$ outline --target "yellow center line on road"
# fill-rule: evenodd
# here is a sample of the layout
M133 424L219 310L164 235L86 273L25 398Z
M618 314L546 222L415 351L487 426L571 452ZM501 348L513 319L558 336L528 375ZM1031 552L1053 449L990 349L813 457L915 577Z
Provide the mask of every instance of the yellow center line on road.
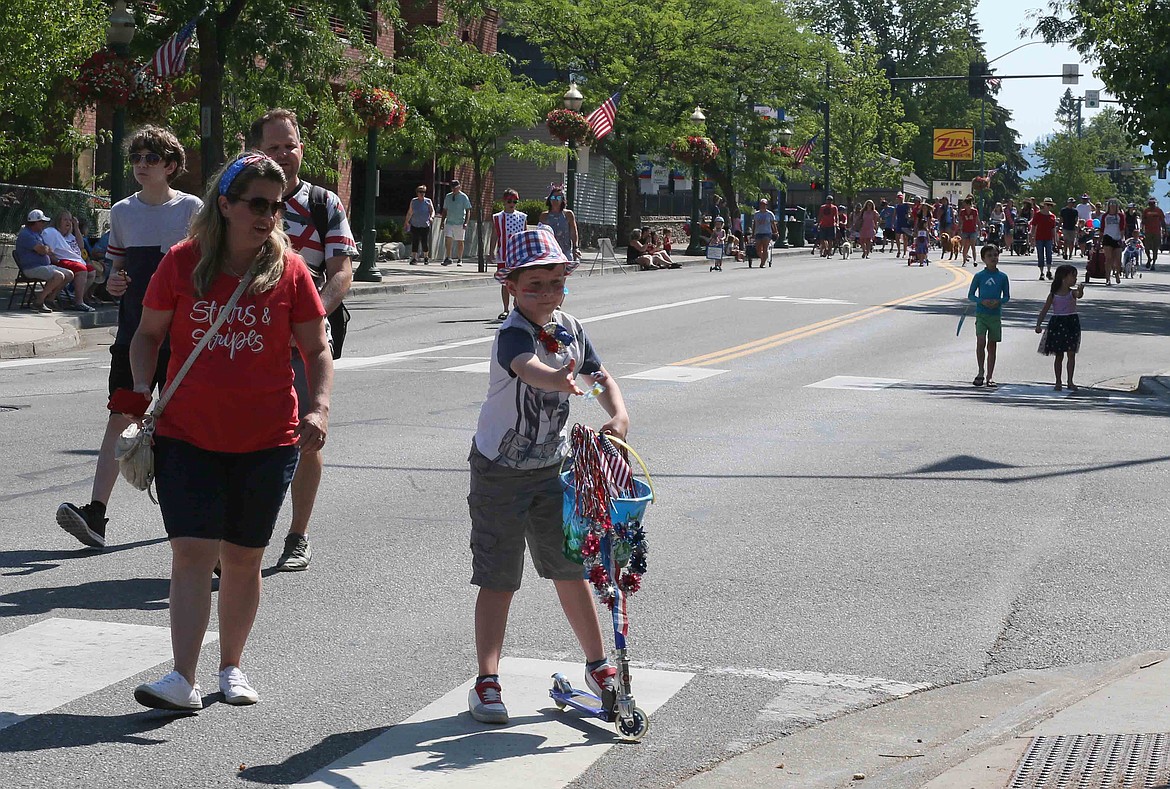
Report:
M938 295L965 284L972 278L973 272L944 263L940 265L951 273L952 280L944 285L889 301L857 311L731 347L672 363L672 366L707 366L730 361L752 354L767 350L801 339L872 317L901 305Z

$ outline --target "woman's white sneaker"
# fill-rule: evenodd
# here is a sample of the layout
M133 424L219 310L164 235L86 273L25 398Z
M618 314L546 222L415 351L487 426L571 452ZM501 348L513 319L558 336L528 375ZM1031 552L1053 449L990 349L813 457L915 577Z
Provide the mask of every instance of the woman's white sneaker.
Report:
M225 703L236 705L246 705L258 703L259 698L258 694L250 684L246 674L236 666L229 666L219 672L219 687L224 696Z
M505 724L509 722L508 712L502 700L501 688L497 678L491 677L480 681L470 690L468 704L470 714L475 720L486 723Z
M197 682L193 687L178 671L172 671L156 682L141 685L136 688L134 694L135 700L144 706L152 708L185 711L202 709L201 689Z

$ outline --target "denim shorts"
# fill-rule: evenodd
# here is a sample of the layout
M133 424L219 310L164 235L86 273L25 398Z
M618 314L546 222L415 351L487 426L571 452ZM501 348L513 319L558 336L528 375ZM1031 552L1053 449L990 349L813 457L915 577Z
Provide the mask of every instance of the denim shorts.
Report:
M168 538L185 537L219 540L250 548L264 548L269 542L286 493L298 465L299 451L295 446L282 446L245 453L229 453L208 451L181 440L155 436L155 487Z
M473 567L472 584L493 590L514 591L520 588L524 564L524 549L527 542L534 566L541 577L554 580L576 580L584 577L583 567L563 555L563 490L557 465L531 470L511 469L487 459L473 444L469 457L471 480L468 502L472 523L470 542Z

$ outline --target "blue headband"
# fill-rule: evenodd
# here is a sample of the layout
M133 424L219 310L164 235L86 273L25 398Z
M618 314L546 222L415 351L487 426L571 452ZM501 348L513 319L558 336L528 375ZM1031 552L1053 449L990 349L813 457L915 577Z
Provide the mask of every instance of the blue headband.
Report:
M240 155L224 172L219 181L218 190L219 195L226 196L232 184L236 178L247 166L261 162L269 157L262 154L246 153Z

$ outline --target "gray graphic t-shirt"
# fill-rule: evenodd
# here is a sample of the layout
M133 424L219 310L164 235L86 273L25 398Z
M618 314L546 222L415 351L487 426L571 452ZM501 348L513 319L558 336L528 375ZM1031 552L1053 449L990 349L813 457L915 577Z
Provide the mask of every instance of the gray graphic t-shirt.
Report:
M528 319L518 310L513 310L498 330L491 352L488 393L480 412L475 440L478 451L492 461L512 469L537 469L560 463L568 453L568 433L566 428L570 407L570 395L563 392L548 392L528 386L513 373L510 365L519 355L535 354L538 360L553 368L563 367L571 358L576 360L576 371L584 376L597 372L602 366L581 325L574 317L558 310L552 316L565 347L551 352L538 337L542 328Z

